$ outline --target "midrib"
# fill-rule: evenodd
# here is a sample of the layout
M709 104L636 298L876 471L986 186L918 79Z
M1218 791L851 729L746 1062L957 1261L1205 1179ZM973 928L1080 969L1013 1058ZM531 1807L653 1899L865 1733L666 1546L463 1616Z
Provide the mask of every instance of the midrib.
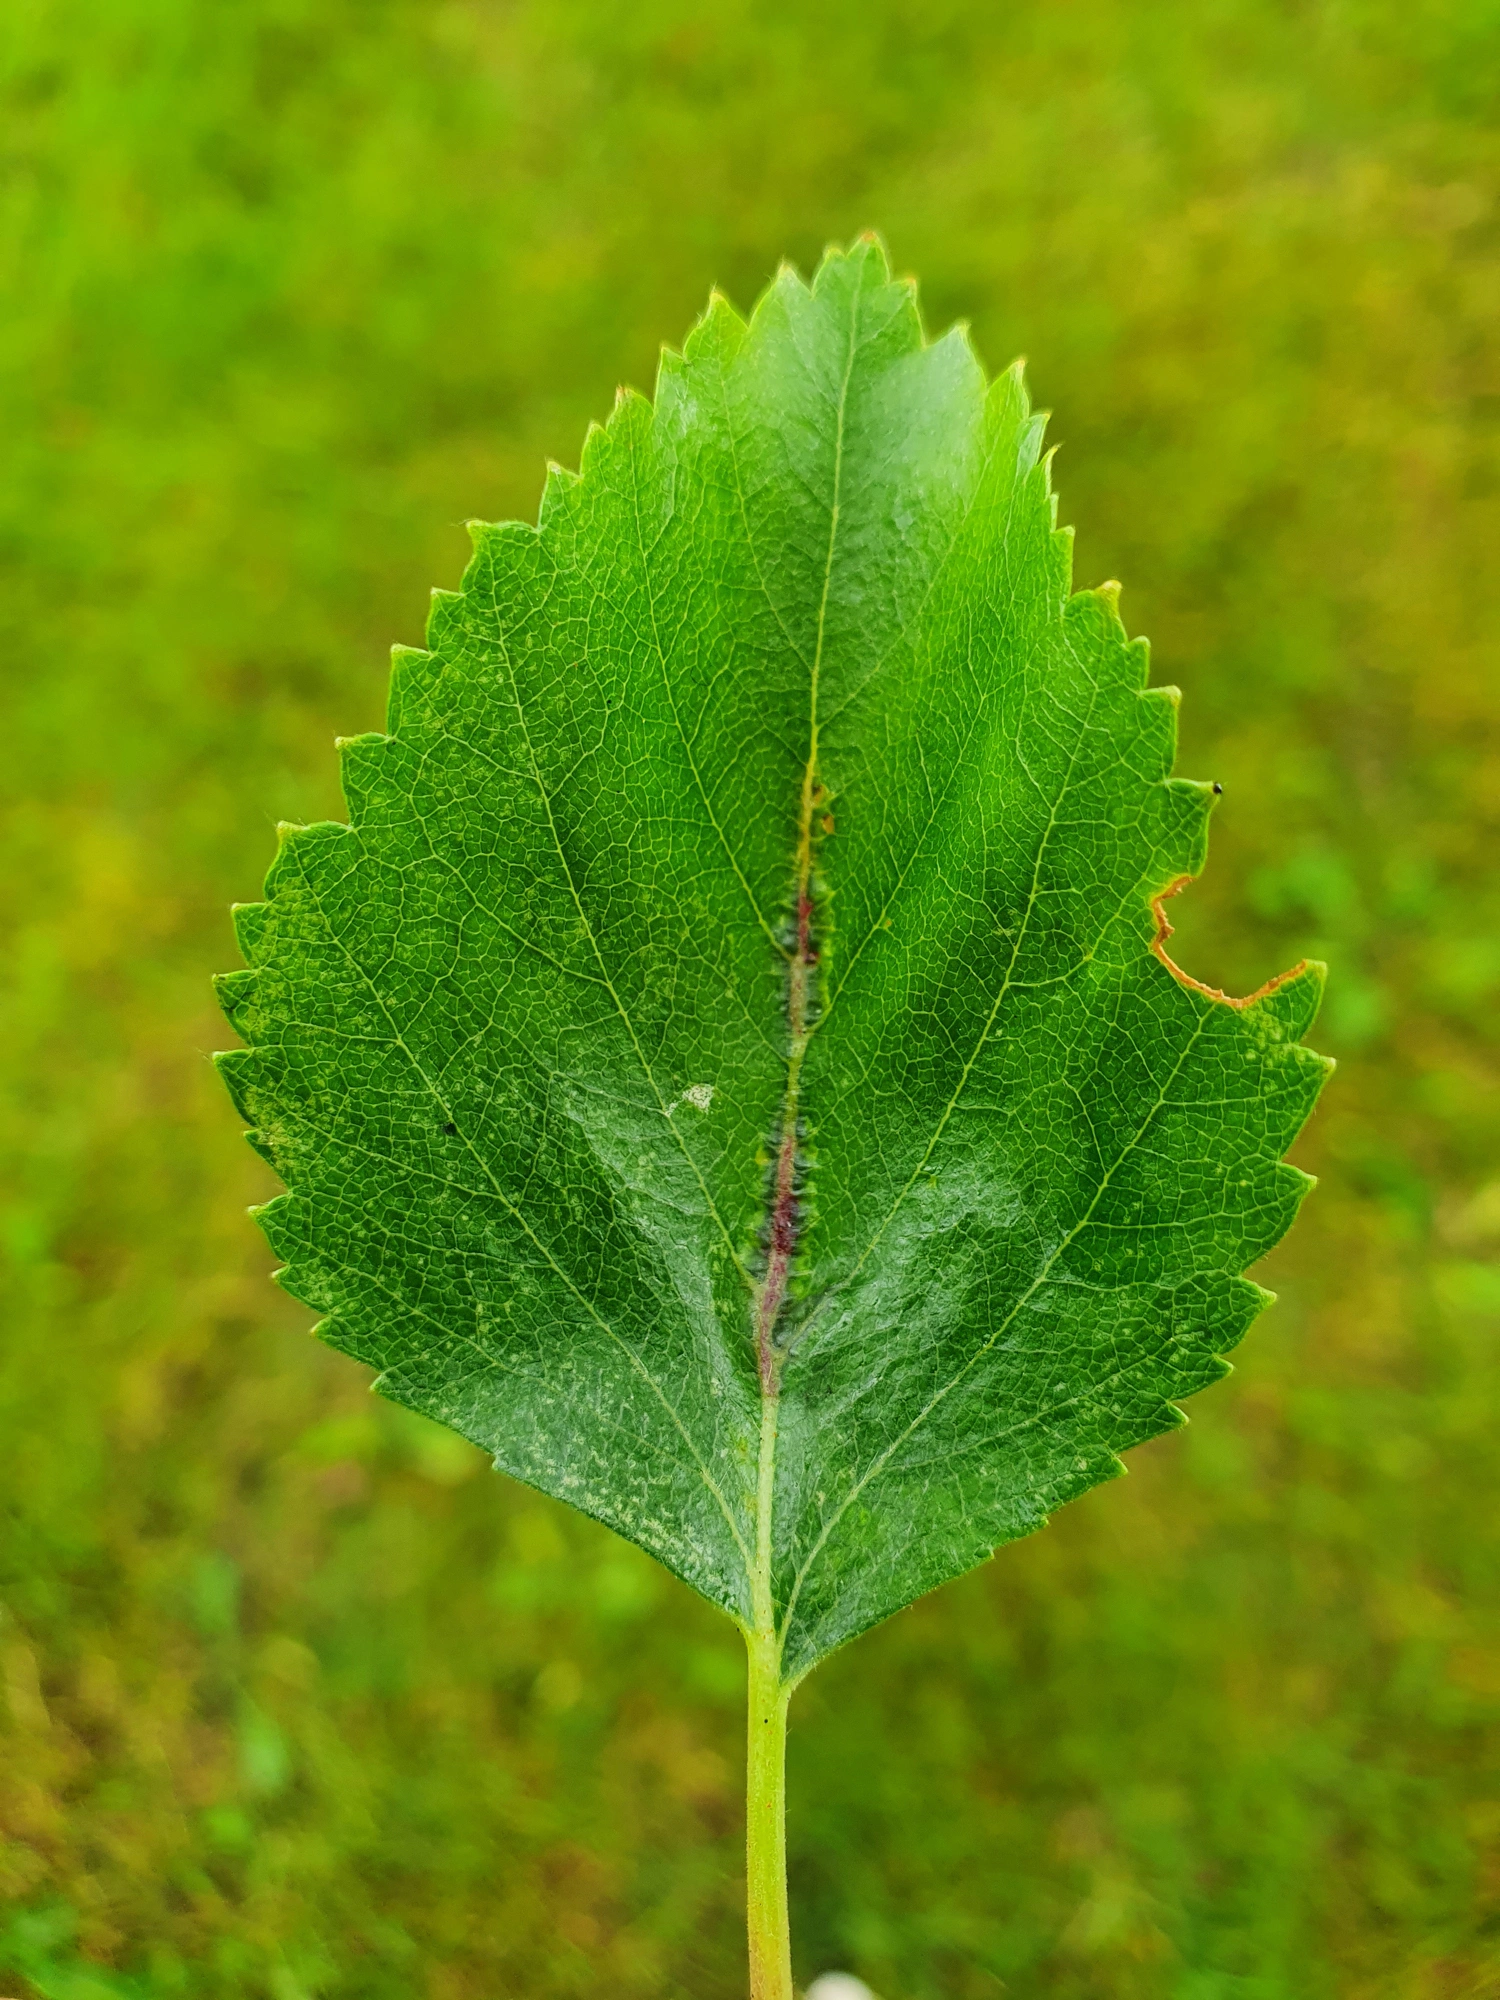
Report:
M771 1580L776 1451L781 1373L786 1355L777 1347L776 1330L786 1301L799 1230L797 1183L801 1075L811 1027L809 1016L818 961L815 940L813 882L814 848L813 825L823 794L818 774L820 676L828 606L840 518L846 408L856 350L859 298L857 290L851 303L848 351L837 405L830 519L813 659L810 667L808 745L801 785L795 858L795 938L787 975L787 1072L774 1174L765 1271L753 1302L756 1352L761 1392L761 1419L756 1508L756 1554L751 1583L755 1630L769 1636L776 1626Z

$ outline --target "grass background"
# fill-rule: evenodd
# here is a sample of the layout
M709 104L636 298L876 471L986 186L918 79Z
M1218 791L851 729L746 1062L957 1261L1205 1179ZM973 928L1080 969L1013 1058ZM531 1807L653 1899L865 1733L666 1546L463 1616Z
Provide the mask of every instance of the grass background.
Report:
M740 1658L732 1629L611 1536L493 1477L471 1448L368 1397L360 1370L312 1343L243 1210L270 1189L205 1061L223 1040L206 977L235 961L225 905L256 893L276 821L338 813L331 737L380 724L388 643L420 641L426 588L458 579L467 515L531 515L547 455L575 462L584 425L685 330L715 281L746 307L784 254L808 269L826 240L878 226L937 326L966 315L992 368L1025 351L1054 427L1080 582L1123 576L1125 615L1185 693L1183 770L1225 783L1209 876L1174 908L1186 964L1241 991L1306 951L1334 967L1319 1042L1343 1067L1298 1155L1323 1185L1264 1274L1282 1296L1188 1430L1133 1455L1133 1474L822 1668L795 1705L791 1847L799 1977L842 1964L894 2000L1456 2000L1500 1994L1496 1484L1500 1305L1500 590L1500 6L1493 0L638 0L10 0L0 38L0 624L4 631L3 1349L0 1353L0 1985L29 1999L726 2000L740 1992Z

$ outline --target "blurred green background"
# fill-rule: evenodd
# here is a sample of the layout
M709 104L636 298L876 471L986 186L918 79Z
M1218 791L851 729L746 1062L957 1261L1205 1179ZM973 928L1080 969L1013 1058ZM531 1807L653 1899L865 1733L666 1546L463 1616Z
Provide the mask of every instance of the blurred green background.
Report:
M380 725L388 643L420 641L426 588L458 579L467 516L531 515L548 455L570 462L620 379L644 386L717 282L746 307L777 265L873 225L921 282L929 326L966 316L992 369L1023 351L1053 424L1081 583L1122 576L1126 617L1184 693L1182 769L1225 783L1209 876L1176 906L1182 961L1240 991L1307 951L1333 963L1319 1042L1343 1067L1298 1155L1323 1184L1264 1275L1282 1297L1186 1431L1133 1455L1133 1473L822 1668L793 1710L792 1885L799 1977L847 1966L889 2000L1447 2000L1500 1994L1495 1344L1500 1328L1500 345L1500 7L1495 0L660 0L10 0L0 32L0 458L5 793L3 1347L0 1370L0 1989L43 2000L172 1995L279 2000L732 2000L742 1989L739 1642L729 1626L609 1535L494 1477L471 1448L370 1398L362 1371L311 1342L244 1208L271 1190L211 1072L210 971L236 962L225 906L256 893L276 822L338 813L332 737Z

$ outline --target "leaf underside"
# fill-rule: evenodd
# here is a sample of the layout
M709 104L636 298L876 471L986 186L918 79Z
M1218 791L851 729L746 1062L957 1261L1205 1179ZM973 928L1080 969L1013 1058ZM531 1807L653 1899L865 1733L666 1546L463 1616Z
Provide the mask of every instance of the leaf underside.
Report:
M988 385L962 332L924 344L914 298L870 240L827 256L811 287L784 269L746 324L720 299L660 371L655 406L630 393L586 440L580 473L550 472L538 526L478 524L461 592L435 596L427 650L396 653L387 732L341 746L350 822L286 830L262 901L236 912L247 969L220 982L227 1013L249 1046L220 1060L255 1141L289 1188L261 1214L290 1291L325 1314L323 1338L379 1370L379 1389L483 1445L501 1469L610 1524L748 1627L759 1551L788 1677L1119 1470L1118 1453L1181 1421L1171 1402L1211 1382L1267 1296L1240 1274L1287 1230L1308 1181L1281 1158L1311 1109L1327 1065L1297 1043L1317 1007L1320 969L1304 966L1242 1003L1193 985L1165 957L1159 897L1203 866L1211 788L1173 778L1175 693L1146 687L1147 650L1120 626L1112 588L1077 594L1019 368ZM775 1458L760 1458L768 1406L775 1405Z

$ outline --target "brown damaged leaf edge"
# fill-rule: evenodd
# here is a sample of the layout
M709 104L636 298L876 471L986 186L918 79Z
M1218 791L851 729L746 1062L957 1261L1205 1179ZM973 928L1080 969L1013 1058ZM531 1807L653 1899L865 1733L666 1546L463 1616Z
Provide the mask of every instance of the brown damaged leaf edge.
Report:
M1311 970L1313 961L1303 958L1290 968L1270 978L1248 996L1240 997L1232 996L1193 977L1176 964L1166 950L1166 942L1174 933L1174 927L1166 915L1164 904L1188 886L1196 878L1188 872L1178 876L1150 901L1157 929L1151 944L1151 951L1172 976L1184 987L1238 1011L1247 1010Z

